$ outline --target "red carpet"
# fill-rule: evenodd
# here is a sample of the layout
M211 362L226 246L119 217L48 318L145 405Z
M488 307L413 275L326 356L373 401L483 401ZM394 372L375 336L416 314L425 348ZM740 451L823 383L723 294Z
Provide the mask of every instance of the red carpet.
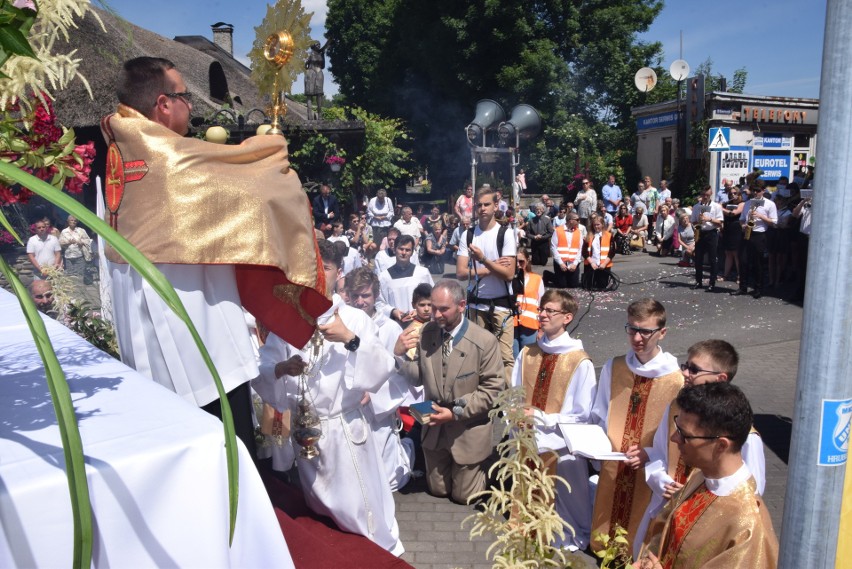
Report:
M340 568L353 569L403 569L411 566L362 536L341 531L331 519L313 513L307 506L300 490L279 480L273 475L261 470L261 474L292 557L296 569L336 569Z

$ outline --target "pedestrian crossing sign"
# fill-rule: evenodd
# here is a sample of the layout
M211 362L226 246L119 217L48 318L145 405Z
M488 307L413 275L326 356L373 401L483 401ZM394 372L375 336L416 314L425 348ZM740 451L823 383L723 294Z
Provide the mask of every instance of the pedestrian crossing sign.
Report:
M709 151L719 151L730 150L730 128L728 127L709 128Z

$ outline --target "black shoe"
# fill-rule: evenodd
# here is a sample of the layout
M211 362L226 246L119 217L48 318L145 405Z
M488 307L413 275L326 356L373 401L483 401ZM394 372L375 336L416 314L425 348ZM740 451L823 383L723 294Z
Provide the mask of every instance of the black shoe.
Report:
M748 294L746 290L742 289L738 289L736 290L729 293L729 294L733 296L739 296Z
M693 290L696 290L702 287L702 284L700 283L696 283L691 286L692 291Z
M755 290L752 294L752 296L755 300L761 298L762 296L762 292L758 290Z
M716 291L716 289L715 285L709 285L705 290L706 292L710 292L711 293Z

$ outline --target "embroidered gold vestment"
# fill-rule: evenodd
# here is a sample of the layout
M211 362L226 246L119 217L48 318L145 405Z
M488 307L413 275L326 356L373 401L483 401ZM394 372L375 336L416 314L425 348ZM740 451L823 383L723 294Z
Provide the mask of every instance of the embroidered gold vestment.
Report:
M119 105L118 112L102 120L102 131L109 146L106 183L107 220L153 263L178 264L234 264L241 303L261 324L292 345L303 346L313 334L317 318L332 305L326 296L324 274L317 250L309 201L296 174L289 166L286 140L280 136L254 136L237 145L220 145L181 136L124 105ZM107 257L114 262L124 262L115 250L107 247Z

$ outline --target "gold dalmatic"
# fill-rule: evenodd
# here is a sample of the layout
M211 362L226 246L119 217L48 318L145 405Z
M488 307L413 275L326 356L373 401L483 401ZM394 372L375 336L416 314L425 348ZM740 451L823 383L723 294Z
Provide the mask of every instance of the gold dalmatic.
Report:
M286 140L280 136L254 136L238 145L220 145L181 136L124 105L119 105L118 112L103 119L101 127L110 149L107 176L108 221L153 263L178 264L234 264L241 303L267 328L295 347L304 346L314 333L317 318L330 307L315 238L309 202L296 173L289 168ZM110 246L106 253L111 262L125 262Z

